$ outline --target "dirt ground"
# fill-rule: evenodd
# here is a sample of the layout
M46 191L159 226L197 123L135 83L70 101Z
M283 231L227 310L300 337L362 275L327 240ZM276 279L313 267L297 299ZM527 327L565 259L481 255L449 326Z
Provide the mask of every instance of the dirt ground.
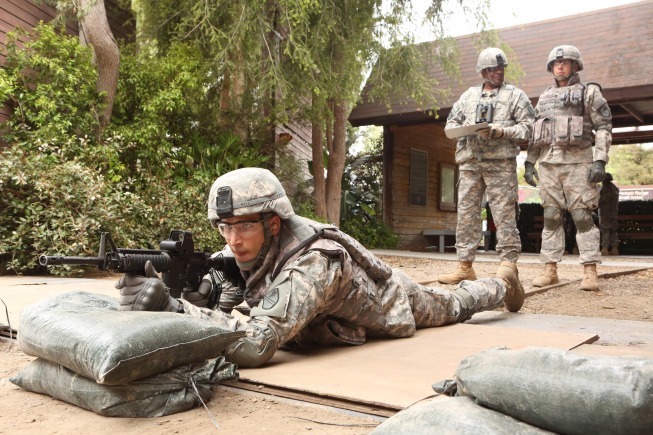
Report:
M0 407L3 411L0 421L0 434L28 434L111 433L142 434L213 433L235 434L246 433L286 434L305 433L334 434L367 434L381 422L384 418L344 411L222 386L215 389L213 398L207 404L208 410L201 407L182 413L164 417L139 419L103 417L91 412L46 396L22 391L8 380L34 359L22 353L14 342L0 338ZM617 273L638 268L637 260L633 258L631 267L615 267L599 266L598 274L609 276L599 280L600 292L586 292L578 289L583 268L576 264L559 266L559 277L568 284L527 297L522 313L551 314L653 322L653 268L633 274L609 277ZM382 256L384 261L402 270L419 282L433 281L441 273L451 271L456 263L440 260ZM541 264L520 264L520 276L527 293L533 290L530 283L541 271ZM498 265L494 262L476 262L474 266L479 277L492 277Z

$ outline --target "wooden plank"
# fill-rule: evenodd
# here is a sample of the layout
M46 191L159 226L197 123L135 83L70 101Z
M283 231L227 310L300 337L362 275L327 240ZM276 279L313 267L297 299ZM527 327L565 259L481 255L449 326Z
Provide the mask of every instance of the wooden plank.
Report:
M571 349L582 344L595 341L598 337L594 334L572 334L468 324L456 324L444 327L420 329L414 337L401 339L373 340L362 346L354 347L327 347L308 349L298 352L278 351L269 363L263 367L255 369L240 369L240 377L245 381L260 385L279 387L324 397L337 397L362 403L403 408L434 393L431 386L435 382L451 378L463 358L470 355L495 346L506 346L514 350L528 346L538 346Z

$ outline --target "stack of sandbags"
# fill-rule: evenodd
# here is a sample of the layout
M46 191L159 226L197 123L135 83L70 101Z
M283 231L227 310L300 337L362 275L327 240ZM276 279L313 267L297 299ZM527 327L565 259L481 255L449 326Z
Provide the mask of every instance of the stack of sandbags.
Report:
M557 349L532 347L519 350L510 350L506 348L494 348L465 358L456 371L454 379L442 381L434 385L435 392L455 397L440 397L436 400L417 404L409 407L382 423L373 433L420 433L426 428L438 433L535 433L545 431L568 434L653 434L653 360L645 358L596 356L587 356Z
M242 331L227 331L205 320L175 313L118 311L118 300L106 296L84 292L71 292L40 301L25 308L21 314L18 341L23 353L39 357L10 381L26 390L45 394L106 416L137 417L162 416L187 410L211 399L211 386L225 380L238 379L237 367L220 356L226 347L244 335Z

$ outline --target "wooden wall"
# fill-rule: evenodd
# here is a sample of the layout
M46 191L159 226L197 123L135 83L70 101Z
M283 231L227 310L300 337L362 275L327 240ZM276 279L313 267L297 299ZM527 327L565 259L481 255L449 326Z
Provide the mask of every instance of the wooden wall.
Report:
M454 164L455 142L445 137L441 126L433 124L423 124L410 126L391 126L392 145L385 144L392 147L391 180L389 184L391 191L392 201L386 205L391 204L391 212L383 215L392 221L387 223L400 238L399 248L417 250L423 249L430 244L422 234L423 229L438 228L456 228L456 211L441 211L439 206L440 196L440 163ZM420 150L427 153L427 185L426 206L410 205L409 194L410 189L409 182L410 169L409 160L410 149Z
M312 150L311 145L312 141L311 134L311 126L302 124L295 122L288 122L290 123L278 124L275 128L275 133L278 139L283 140L284 135L290 135L290 140L285 148L290 155L294 156L301 166L301 174L299 174L304 181L313 178L309 171L308 161L312 159ZM296 183L289 181L283 183L288 195L293 196L297 188Z

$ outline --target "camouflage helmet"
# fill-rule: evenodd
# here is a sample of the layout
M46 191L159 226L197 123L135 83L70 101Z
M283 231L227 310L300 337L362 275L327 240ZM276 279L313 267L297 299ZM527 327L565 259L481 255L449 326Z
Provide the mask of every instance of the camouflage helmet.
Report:
M230 172L216 179L210 190L208 201L208 218L212 224L217 224L221 219L252 214L271 212L276 214L282 219L287 219L295 214L283 187L277 177L267 169L257 168L242 168Z
M576 62L579 66L578 71L581 71L583 68L583 62L579 50L575 46L567 45L562 45L554 48L549 55L547 62L547 70L550 74L552 71L552 64L555 60L559 60L568 59Z
M477 62L476 71L480 73L485 69L500 66L508 67L508 62L504 52L498 48L487 48L480 53Z

